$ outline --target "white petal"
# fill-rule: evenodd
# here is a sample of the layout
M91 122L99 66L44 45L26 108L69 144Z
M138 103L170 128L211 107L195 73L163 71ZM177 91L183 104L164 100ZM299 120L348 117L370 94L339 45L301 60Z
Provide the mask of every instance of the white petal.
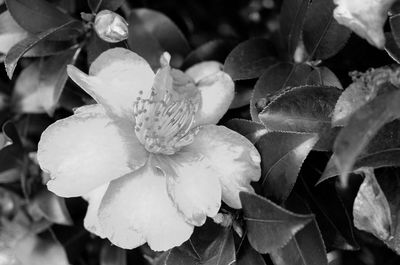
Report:
M334 11L334 17L339 23L348 27L371 44L379 48L383 49L385 42L383 27L387 18L387 14L389 9L395 0L334 0L334 3L339 6Z
M132 115L133 103L139 95L146 97L150 94L154 78L154 74L147 62L134 52L121 48L116 48L108 50L100 55L93 63L90 68L89 75L87 75L72 65L69 65L67 70L69 75L75 82L98 102L117 115L126 117Z
M261 175L260 162L261 160L258 152L248 139L241 135L223 126L209 125L201 127L199 132L196 136L193 143L184 149L190 152L202 154L210 161L211 165L217 172L221 183L222 191L222 198L225 203L234 208L241 208L241 204L239 196L239 191L245 191L252 192L253 190L249 183L252 181L258 181Z
M147 153L136 138L131 124L125 121L109 119L101 105L96 105L79 109L77 113L67 118L58 121L48 127L43 133L39 142L37 156L39 164L44 171L50 173L51 180L47 183L48 189L60 196L65 197L81 196L101 185L132 171L145 163Z
M201 95L201 105L196 116L195 126L206 124L215 124L219 121L229 108L235 94L234 87L234 83L228 74L221 71L222 65L216 62L204 62L191 67L185 72L194 79Z
M101 186L91 191L87 194L83 196L82 197L88 202L88 206L86 214L84 220L84 227L89 231L92 233L97 235L102 238L105 238L102 231L99 221L98 216L98 212L100 204L105 193L109 185L108 183L106 184Z
M160 167L163 172L167 175L167 181L168 193L179 211L183 214L188 222L199 227L204 224L207 216L213 217L218 213L221 203L221 186L219 181L218 174L210 165L209 161L202 156L196 153L180 152L178 154L168 157L160 158L161 162Z
M169 198L166 189L166 178L159 170L151 166L149 162L146 166L132 173L111 182L101 204L99 212L99 220L105 235L114 244L120 247L129 249L137 247L146 242L153 250L158 251L166 250L180 245L192 236L193 226L185 222Z

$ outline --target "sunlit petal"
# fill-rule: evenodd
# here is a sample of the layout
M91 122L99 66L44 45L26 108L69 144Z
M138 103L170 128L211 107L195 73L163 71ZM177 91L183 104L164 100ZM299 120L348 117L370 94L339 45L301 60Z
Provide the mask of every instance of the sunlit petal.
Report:
M120 247L130 249L139 246L147 241L147 242L152 249L157 251L166 250L180 245L189 238L193 230L193 226L185 222L183 218L179 213L168 196L166 186L166 179L162 172L151 166L150 161L146 166L132 173L111 182L100 206L99 215L99 220L105 235L114 244Z
M100 104L80 109L73 115L67 118L59 120L47 128L42 135L38 147L38 160L41 167L44 171L50 173L51 180L47 183L48 189L60 196L66 197L81 196L101 185L130 172L144 164L146 159L146 152L137 140L133 131L132 125L122 120L113 120L108 117Z
M253 191L250 182L259 180L261 174L260 163L261 159L259 154L255 147L243 136L223 126L209 125L201 127L192 144L184 148L188 152L203 154L210 162L212 167L219 172L219 177L222 189L222 198L225 203L234 208L241 208L241 203L239 197L239 191Z
M395 1L396 0L334 0L334 3L339 6L334 11L334 17L339 23L348 27L361 37L367 40L371 44L379 48L383 49L385 42L384 29L383 29L387 16L388 10Z
M107 183L91 191L87 194L83 196L82 197L88 202L88 206L85 218L84 219L84 227L89 231L101 237L102 238L104 238L102 230L99 221L98 216L98 212L100 204L109 184Z
M137 54L128 50L120 48L114 48L102 53L93 63L89 69L89 76L70 64L67 70L69 75L75 82L98 102L118 116L130 117L132 113L133 103L139 95L148 96L151 91L154 78L154 74L147 62Z
M218 173L215 169L211 167L209 161L197 153L181 152L172 156L160 158L160 169L166 174L168 193L177 208L185 217L188 222L194 225L199 226L203 225L207 216L213 217L218 213L221 203L221 186L219 180Z
M201 105L196 116L195 126L206 124L215 124L219 121L229 108L230 105L234 97L234 83L228 74L224 73L222 70L222 65L216 62L202 62L204 63L197 64L187 70L186 73L193 78L201 94Z

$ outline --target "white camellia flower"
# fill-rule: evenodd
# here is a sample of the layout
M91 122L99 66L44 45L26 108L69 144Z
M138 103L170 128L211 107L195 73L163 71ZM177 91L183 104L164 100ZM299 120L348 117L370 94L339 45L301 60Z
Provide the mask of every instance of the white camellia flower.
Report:
M230 206L237 209L241 208L239 191L253 192L250 182L260 180L260 155L252 144L243 136L222 126L215 125L227 110L234 96L234 83L217 62L204 62L193 66L184 73L169 66L169 54L164 54L161 59L162 66L155 75L147 62L135 53L119 47L102 53L91 65L88 76L73 66L68 67L68 75L99 103L78 108L72 116L58 121L47 128L42 135L38 148L38 161L44 171L50 173L51 179L47 184L48 189L60 196L66 197L83 196L89 203L88 209L84 224L87 229L102 237L106 237L114 244L123 248L134 248L147 242L153 250L166 250L180 245L190 237L194 227L203 225L207 216L213 217L218 213L222 200Z
M387 18L387 14L389 9L396 0L333 0L336 5L338 5L334 11L334 17L339 23L348 27L361 37L367 40L371 44L379 48L383 49L385 42L385 38L383 30L383 27Z

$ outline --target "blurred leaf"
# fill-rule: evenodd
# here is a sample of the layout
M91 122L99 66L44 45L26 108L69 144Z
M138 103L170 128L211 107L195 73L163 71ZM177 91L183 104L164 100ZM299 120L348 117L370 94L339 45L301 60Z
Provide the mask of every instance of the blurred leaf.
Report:
M92 34L86 47L87 55L87 61L88 65L91 65L94 60L102 53L112 47L112 44L104 41L98 37L98 35L94 33L95 34Z
M125 249L122 249L118 247L110 245L108 242L104 244L101 250L100 255L100 265L127 265L127 254Z
M243 135L244 136L254 144L255 143L264 135L268 132L264 125L262 124L247 120L239 119L234 119L230 120L226 123L223 125Z
M296 233L294 237L283 247L271 253L270 256L274 264L275 265L328 265L327 255L322 237L316 221L313 217L313 220L307 224L303 229ZM289 205L287 206L292 210L306 215L311 212L300 198L294 196L294 200L290 199L288 201Z
M80 24L80 22L75 21L71 21L59 27L50 29L37 35L38 36L32 36L25 39L21 41L11 48L7 54L5 60L5 64L7 75L11 79L16 66L20 58L29 50L37 44L46 39L53 34L72 24Z
M265 39L257 38L255 39L251 39L241 43L232 50L227 57L224 64L224 71L230 75L233 80L240 80L256 78L260 76L269 66L273 65L276 61L273 50L269 41Z
M164 51L168 51L171 55L171 65L176 67L180 66L183 60L190 50L189 45L184 35L172 20L160 12L144 8L137 9L133 9L128 19L129 27L129 35L128 42L130 49L136 52L147 60L154 70L160 67L159 58Z
M205 43L195 49L188 54L183 63L181 68L186 69L195 64L205 61L217 61L223 63L230 52L236 45L237 43L236 41L224 40L220 39L218 40L213 40Z
M41 265L45 264L58 265L69 265L68 259L64 249L59 243L55 241L53 237L47 233L42 237L37 236L30 228L27 220L22 220L18 214L14 219L10 221L2 220L2 232L0 235L0 243L3 247L7 246L11 254L13 254L22 265Z
M353 212L354 224L358 229L366 231L373 234L382 241L389 239L392 229L392 224L390 208L387 200L375 177L373 169L369 168L362 168L361 170L364 174L365 178L359 189L357 196L354 201Z
M17 24L10 14L8 10L0 14L0 53L6 54L14 45L31 35ZM69 42L52 41L46 40L39 43L32 48L24 54L24 56L31 57L42 56L46 56L55 54L65 50L71 47L73 45Z
M57 33L59 34L54 33L53 38L59 40L68 40L76 37L79 32L75 29L82 29L82 25L79 21L75 20L67 14L62 12L57 8L45 0L37 0L33 1L27 0L6 0L7 7L12 16L19 25L30 33L37 34L46 32L59 27L61 32ZM75 24L70 22L75 21Z
M350 36L351 30L339 24L333 17L333 12L335 5L332 0L314 0L308 9L303 28L303 39L306 50L310 55L310 59L326 59L333 56L343 48Z
M174 248L168 251L162 260L157 263L159 265L175 265L179 264L190 265L196 265L200 264L209 265L233 265L236 259L235 251L235 247L231 230L230 228L216 227L216 225L212 223L213 228L209 230L210 225L206 224L194 233L190 239L179 247Z
M42 239L37 236L33 234L30 234L18 242L14 249L17 257L22 263L24 265L41 265L45 264L58 265L69 265L68 259L65 251L61 245L55 241L50 239Z
M32 201L31 206L34 211L38 210L42 216L51 222L64 225L72 225L73 223L72 219L70 215L66 206L64 198L59 197L53 193L44 188L37 194L35 196Z
M336 139L333 150L334 152L336 165L339 169L342 183L347 183L348 172L351 172L357 158L382 126L400 116L400 105L397 103L400 102L400 90L394 87L392 92L391 90L390 84L387 84L388 90L361 107L352 114L346 127L343 128Z
M339 80L333 72L328 68L324 66L320 67L317 67L313 69L313 70L308 77L307 81L307 85L331 86L336 87L340 89L344 89L343 88Z
M253 120L259 122L260 120L258 114L272 101L288 88L303 85L305 85L308 77L312 70L312 68L305 64L283 63L277 63L266 70L258 80L254 88L253 95L250 102L250 112Z
M284 44L289 54L289 59L293 60L293 56L298 45L301 37L303 24L306 17L306 13L309 6L310 0L284 0L282 4L280 16L280 23L281 33Z
M382 167L393 167L400 166L400 160L398 159L400 152L400 120L396 120L383 126L377 133L368 144L364 151L358 156L354 164L352 171L348 172L349 173L363 167L381 168ZM334 156L332 156L327 165L318 183L320 183L334 176L341 175L336 165Z
M11 218L17 214L18 213L16 212L20 210L21 205L25 203L21 197L15 193L5 188L0 187L0 216L3 218Z
M280 204L286 200L296 182L298 174L302 165L308 154L318 140L317 134L278 132L269 132L261 137L255 144L261 155L262 169L261 183L263 190L263 195Z
M18 25L12 17L9 11L6 11L0 14L0 53L7 53L10 48L21 40L26 38L27 36L28 38L28 32L27 32Z
M21 166L23 162L24 150L20 139L17 131L14 125L10 121L3 124L1 137L2 145L0 149L0 183L9 183L17 181L20 179L20 175L22 168Z
M316 174L309 172L309 167L314 167L314 165L305 164L303 172L308 172L305 176L299 177L299 185L296 185L296 192L302 195L302 196L316 216L316 220L321 231L324 242L328 249L358 250L359 246L355 239L353 229L353 225L350 218L350 215L337 193L336 185L334 181L326 182L316 188L315 183L320 174L317 170L313 170Z
M400 63L400 49L396 42L395 42L394 38L391 33L385 33L385 40L386 38L385 46L385 50L388 54L396 63Z
M70 50L68 51L56 56L52 56L33 63L22 71L17 80L14 88L12 99L16 111L20 113L41 113L46 112L52 117L57 103L60 97L68 77L66 70L67 65L73 62L74 55L78 50Z
M265 108L259 115L260 119L269 130L280 131L300 132L313 133L318 133L320 138L314 149L323 151L330 150L334 139L336 135L336 129L331 129L331 115L335 104L340 94L340 90L334 87L316 86L303 86L296 87L280 95Z
M88 0L88 4L90 8L93 13L97 13L98 11L106 9L109 10L114 11L116 10L123 4L124 0Z
M258 195L244 192L240 192L240 196L243 207L244 217L248 231L248 238L252 247L260 253L269 253L273 252L287 244L290 239L308 223L313 219L312 215L300 215L291 212Z

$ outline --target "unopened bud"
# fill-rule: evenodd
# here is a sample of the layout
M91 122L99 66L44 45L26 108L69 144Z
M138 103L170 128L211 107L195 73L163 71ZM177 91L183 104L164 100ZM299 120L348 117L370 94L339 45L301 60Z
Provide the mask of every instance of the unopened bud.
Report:
M107 10L103 10L96 15L94 24L94 28L98 36L105 41L108 42L114 43L122 41L128 38L128 24L123 17L114 12Z

